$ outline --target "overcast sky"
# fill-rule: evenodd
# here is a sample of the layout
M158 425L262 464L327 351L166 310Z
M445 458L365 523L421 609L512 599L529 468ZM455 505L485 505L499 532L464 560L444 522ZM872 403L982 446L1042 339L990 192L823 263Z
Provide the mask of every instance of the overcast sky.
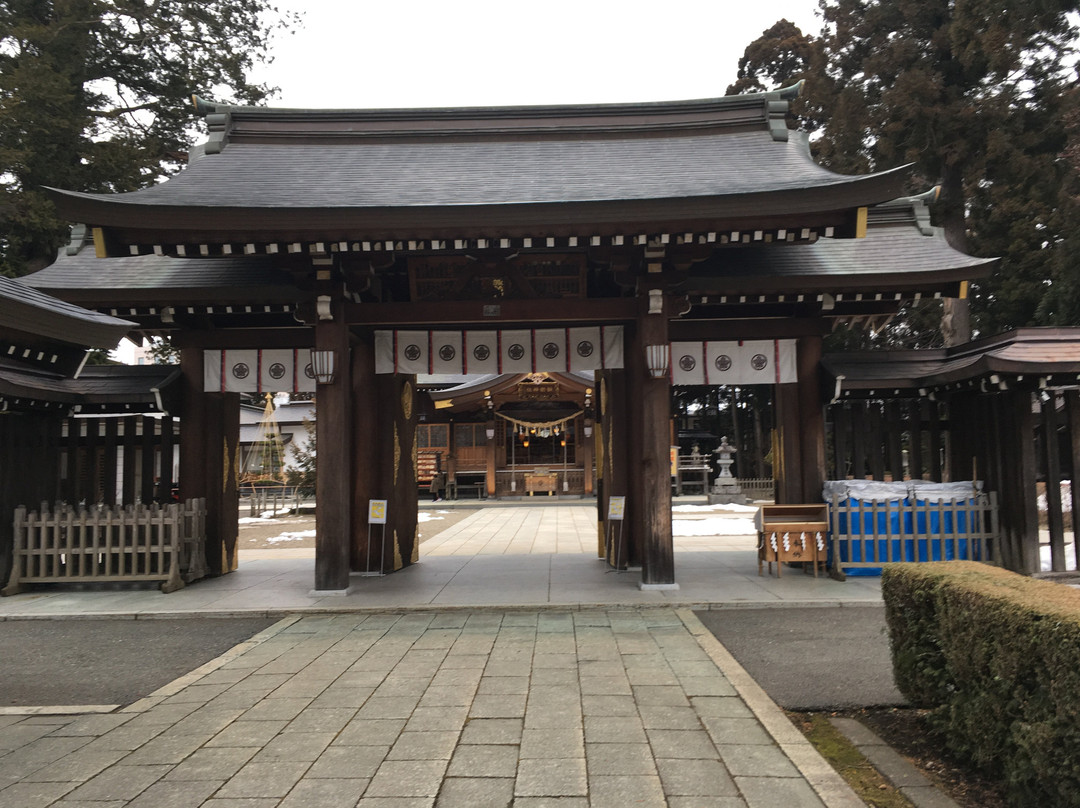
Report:
M279 8L304 12L304 25L293 33L279 36L273 48L274 64L258 71L254 78L282 88L272 106L310 108L367 108L658 101L722 96L736 75L737 63L746 46L780 18L787 18L808 33L820 32L816 0L670 0L647 5L619 0L277 0Z

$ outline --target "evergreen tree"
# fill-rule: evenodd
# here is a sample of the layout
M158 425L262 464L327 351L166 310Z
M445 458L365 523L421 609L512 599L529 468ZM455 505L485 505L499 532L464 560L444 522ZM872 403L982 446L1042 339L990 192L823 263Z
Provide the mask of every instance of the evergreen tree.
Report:
M302 443L298 442L293 453L296 464L286 468L286 480L288 485L295 488L299 496L306 498L314 497L316 492L317 472L317 431L315 421L305 418L303 424L306 435Z
M1075 89L1075 1L989 3L984 0L820 0L824 28L817 39L781 20L747 48L732 91L772 89L807 78L803 125L812 132L815 158L836 172L854 174L914 163L912 194L940 184L943 192L933 214L955 247L977 255L1003 258L995 276L972 286L974 326L984 335L1031 324L1080 323L1080 289L1075 256L1080 140L1080 119ZM941 304L931 301L904 310L878 335L837 334L832 341L848 346L921 347L941 344ZM947 322L963 316L964 308L949 307Z
M974 324L983 334L1047 321L1048 312L1044 302L1057 266L1058 285L1077 283L1055 253L1073 225L1061 210L1060 189L1069 168L1058 158L1065 145L1065 91L1076 81L1072 46L1078 32L1070 15L1078 11L1076 0L1048 0L1039 3L938 0L820 0L825 26L822 35L829 76L834 85L861 95L862 111L856 118L830 117L823 132L823 141L860 139L875 171L913 162L915 169L914 193L939 183L943 191L934 215L954 246L976 254L1003 258L996 276L974 287Z
M189 96L197 92L239 103L256 104L267 97L269 89L249 82L246 76L256 61L265 61L272 33L297 20L282 18L268 0L154 0L0 0L0 272L14 277L41 268L53 260L57 247L66 240L67 224L59 220L40 186L92 192L124 192L143 187L178 169L185 159L194 113Z

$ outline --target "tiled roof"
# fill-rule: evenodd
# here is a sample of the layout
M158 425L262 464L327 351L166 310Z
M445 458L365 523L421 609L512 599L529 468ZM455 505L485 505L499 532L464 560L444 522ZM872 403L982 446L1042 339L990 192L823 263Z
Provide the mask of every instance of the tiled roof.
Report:
M973 257L951 248L938 228L928 235L910 223L870 226L865 239L824 239L812 244L790 244L752 245L719 250L709 259L694 266L692 277L682 285L686 291L707 290L706 285L737 291L766 291L783 288L794 289L793 279L820 279L831 290L849 282L857 285L861 280L873 278L877 289L910 288L913 280L955 280L958 269L963 280L987 275L997 260Z
M70 299L92 299L99 290L137 290L169 291L169 300L160 300L161 304L183 302L199 298L201 292L225 288L241 288L249 300L265 303L281 301L291 302L296 296L296 288L287 273L273 266L269 259L260 256L225 258L181 258L151 255L97 259L91 249L84 248L74 255L62 251L55 263L20 280L25 286L62 293Z
M80 405L95 412L136 412L156 408L158 402L171 403L180 372L178 366L160 365L132 366L127 365L87 366L76 380L62 374L24 367L8 361L0 360L0 398L10 405L15 398L25 402L46 402L55 404Z
M667 137L659 142L638 137L602 140L565 139L554 141L380 143L335 145L301 143L285 145L231 144L219 155L202 156L169 181L138 191L108 197L113 203L158 206L293 208L374 208L431 206L494 205L716 197L816 188L854 183L857 178L836 174L812 162L805 138L795 132L788 142L776 142L765 132Z
M1056 377L1055 385L1065 376L1072 385L1080 371L1080 327L1074 328L1025 328L947 349L911 351L876 351L827 354L822 361L823 368L834 379L843 376L842 387L848 390L933 388L996 376L1000 378L1009 377L1018 381L1021 376L1032 386L1041 377Z
M830 214L898 196L907 169L856 177L836 174L813 162L805 133L788 130L784 120L790 91L694 101L648 104L419 110L328 111L211 107L207 116L211 140L193 152L188 168L165 182L131 193L104 195L50 189L64 216L95 225L148 230L162 237L187 229L198 244L223 228L256 242L278 232L282 240L299 240L322 231L330 239L362 237L362 232L441 232L483 224L505 234L512 228L594 226L748 216Z
M0 277L0 323L4 328L55 341L74 345L107 348L113 348L126 333L135 327L133 323L85 309L45 294L24 281Z

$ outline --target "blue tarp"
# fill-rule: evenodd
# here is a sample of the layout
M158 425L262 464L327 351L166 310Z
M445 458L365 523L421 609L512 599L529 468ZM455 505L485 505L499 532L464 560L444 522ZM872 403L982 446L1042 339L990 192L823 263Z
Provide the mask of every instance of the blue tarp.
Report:
M969 481L951 483L852 481L828 481L824 487L824 497L831 509L834 497L841 508L837 516L838 534L861 538L840 542L840 563L905 561L909 562L939 560L965 559L969 556L967 539L949 540L949 536L967 532L967 513L955 513L947 506L937 509L937 504L959 502L974 504L974 494L982 484ZM844 570L848 576L880 576L881 567L860 567ZM858 524L848 525L848 506L853 510L863 508ZM832 563L832 546L830 542L828 563Z

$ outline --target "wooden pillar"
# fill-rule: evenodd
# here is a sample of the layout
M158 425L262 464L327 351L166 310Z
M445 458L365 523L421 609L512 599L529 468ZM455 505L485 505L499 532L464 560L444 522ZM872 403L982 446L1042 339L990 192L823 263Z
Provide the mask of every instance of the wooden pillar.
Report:
M240 455L239 442L240 398L239 393L218 393L207 396L209 411L207 437L209 448L205 473L210 485L207 495L207 529L208 561L212 574L222 574L234 571L238 568L237 546L238 538Z
M800 468L802 462L801 453L802 445L799 438L798 397L797 383L775 385L775 420L776 436L774 450L774 474L776 481L775 500L777 504L792 504L802 502Z
M669 351L667 310L671 302L665 296L663 313L647 314L648 298L641 298L636 332L625 357L630 380L632 410L632 444L638 447L640 462L633 463L632 508L634 532L641 546L642 588L675 589L671 505L670 462L670 410L671 389L669 372L658 378L651 375L646 363L647 346L660 345Z
M0 464L0 582L7 582L13 562L13 544L14 540L13 517L15 508L21 505L36 511L44 500L51 503L60 493L59 482L61 431L63 419L55 416L26 413L7 413L0 421L0 450L3 454L4 462ZM68 424L74 424L75 419L69 417Z
M144 415L141 419L141 437L140 448L142 464L139 485L141 489L141 501L148 504L153 501L155 494L155 451L158 441L156 433L157 420Z
M120 421L123 454L122 471L121 504L136 504L136 493L137 489L136 480L137 466L142 448L137 440L138 433L146 426L149 419L144 416L127 416ZM142 491L143 498L137 501L146 502L147 491Z
M833 428L833 460L832 479L845 479L848 461L848 451L850 424L850 404L846 402L838 402L830 407L829 411L831 416Z
M171 501L173 487L175 482L173 472L174 451L176 426L174 418L171 414L160 419L161 432L160 437L160 447L158 475L158 483L156 489L151 496L164 503ZM144 457L143 462L153 465L154 459L152 455L149 459Z
M318 383L316 391L316 544L314 589L318 592L347 592L349 588L352 496L351 420L350 409L352 388L351 379L352 365L349 330L344 318L344 305L340 298L333 301L331 307L332 319L318 321L315 326L315 351L331 351L334 356L334 380L329 383Z
M1037 466L1034 442L1035 434L1035 417L1032 411L1032 400L1030 392L1018 391L1002 395L1002 428L996 435L1003 447L1001 498L1001 526L1004 544L1002 562L1004 566L1022 574L1031 574L1039 569L1039 530L1036 498Z
M206 498L206 559L211 575L219 575L235 570L237 562L236 552L239 508L238 476L239 448L239 394L203 393L203 353L201 348L181 347L181 354L183 426L180 437L180 496L182 500L200 497Z
M909 454L909 465L910 475L913 480L921 481L924 467L922 416L923 402L922 398L908 402L907 408L907 423Z
M1064 541L1064 522L1060 487L1061 473L1060 453L1057 433L1059 421L1057 409L1058 393L1049 393L1049 401L1040 401L1042 417L1042 440L1043 464L1048 517L1048 526L1051 554L1051 571L1062 572L1066 569Z
M1074 563L1080 569L1080 525L1080 393L1074 390L1065 391L1065 401L1070 441L1070 449L1072 474L1071 481L1071 505Z
M385 573L392 572L419 560L419 547L416 537L418 502L418 489L416 459L416 426L417 420L414 376L384 374L377 377L377 393L379 397L379 437L382 468L382 489L388 502L388 518L385 541L377 549L385 548L385 555L380 556L379 570ZM377 551L372 557L381 555Z
M357 331L352 351L351 396L352 452L354 473L353 486L353 510L354 518L350 560L350 569L360 572L372 572L380 570L379 545L378 539L382 528L371 526L372 546L368 545L368 502L373 499L386 499L383 482L385 477L380 437L380 404L375 370L374 335L370 330Z
M928 444L930 477L933 482L941 482L946 479L945 468L947 464L942 452L943 446L941 424L941 407L937 401L927 401L926 405L928 413Z
M593 438L585 436L584 431L585 418L580 418L577 422L578 427L575 434L576 441L575 448L577 459L583 470L583 494L590 497L593 493Z
M494 430L492 437L486 437L485 450L485 486L487 497L493 499L496 495L496 452L498 440L497 436L498 430L505 427L493 420L488 420L485 425L485 437L489 430Z
M620 522L607 519L611 497L628 497L628 470L635 463L630 436L626 370L605 370L598 375L599 391L599 417L594 433L600 484L597 499L599 534L599 555L606 558L609 564L621 569L640 564L641 548L635 540L633 521L625 518Z
M822 337L814 335L799 338L797 345L797 378L800 421L799 420L801 503L820 502L826 474L825 414L821 383Z

